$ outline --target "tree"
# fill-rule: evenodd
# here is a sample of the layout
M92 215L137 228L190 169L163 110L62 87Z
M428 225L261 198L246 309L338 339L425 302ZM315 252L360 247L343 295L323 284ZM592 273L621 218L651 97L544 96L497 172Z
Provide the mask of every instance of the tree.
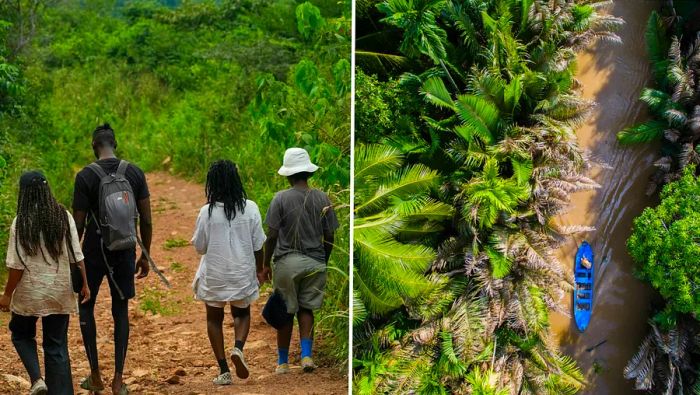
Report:
M657 207L647 208L634 220L633 231L627 243L628 250L637 266L636 274L641 279L649 282L668 301L669 305L674 311L700 317L700 238L700 183L694 175L695 167L689 166L684 170L682 178L665 186L661 194L661 202Z
M635 389L665 394L694 395L700 394L700 381L696 366L699 361L700 353L700 336L698 336L698 323L690 319L682 318L671 329L662 329L651 319L649 323L651 330L640 346L638 351L632 358L624 369L625 378L635 380Z
M411 305L430 293L439 283L424 276L435 255L435 251L419 241L421 236L440 230L442 222L452 215L452 207L429 198L429 192L437 183L438 173L420 164L402 168L404 158L395 148L378 145L364 146L357 146L355 170L356 190L354 231L355 255L355 283L359 298L370 313L385 314L403 305Z
M444 393L478 391L483 393L572 394L585 385L575 362L561 355L551 344L548 315L550 309L560 309L559 301L570 281L553 252L570 233L590 229L583 227L557 228L551 218L565 208L572 192L597 186L583 175L586 161L576 142L575 129L585 118L592 104L577 95L573 69L576 52L597 39L619 40L613 31L622 21L599 12L600 2L580 1L509 0L419 1L388 0L377 4L370 0L358 2L358 49L365 51L357 61L364 72L378 76L358 79L360 92L357 119L380 133L357 133L404 153L410 167L428 165L438 171L439 183L425 193L454 207L456 213L448 227L423 235L437 253L422 275L426 280L440 275L448 281L433 288L447 291L438 308L418 315L415 302L393 310L390 316L373 317L359 310L378 333L392 332L371 342L358 342L356 386L367 389L374 384L378 392ZM371 100L366 92L380 92L390 103L384 106ZM408 102L410 111L395 111Z
M656 84L655 88L645 88L639 99L648 106L652 119L625 129L618 133L618 140L623 144L638 144L661 140L663 156L654 163L657 170L650 180L647 194L652 194L661 186L680 177L684 167L690 164L700 164L700 154L697 149L700 138L700 106L698 102L700 91L697 76L700 71L700 38L683 44L680 36L672 33L678 28L675 18L671 18L672 22L670 27L663 23L662 17L654 11L649 19L645 34L649 56Z

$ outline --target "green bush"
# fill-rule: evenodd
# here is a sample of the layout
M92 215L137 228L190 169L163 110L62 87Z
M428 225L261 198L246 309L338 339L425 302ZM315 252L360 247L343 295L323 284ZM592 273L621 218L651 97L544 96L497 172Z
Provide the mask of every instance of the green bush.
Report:
M639 278L648 282L659 291L673 311L680 313L689 313L696 317L700 316L700 295L697 291L700 281L700 183L694 174L694 165L685 169L681 179L665 186L661 194L661 201L659 206L646 208L641 215L634 220L633 231L627 243L630 254L637 265L636 273Z

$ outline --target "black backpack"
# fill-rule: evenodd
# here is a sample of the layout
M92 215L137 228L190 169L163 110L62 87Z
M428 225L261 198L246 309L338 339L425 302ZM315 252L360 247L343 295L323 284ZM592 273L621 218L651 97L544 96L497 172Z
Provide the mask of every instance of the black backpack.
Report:
M126 160L121 160L116 173L107 174L99 164L93 163L88 166L100 179L99 190L99 208L98 213L92 213L98 227L98 232L101 236L104 247L111 251L117 251L134 249L137 243L136 224L138 216L138 210L133 190L125 175L129 164Z

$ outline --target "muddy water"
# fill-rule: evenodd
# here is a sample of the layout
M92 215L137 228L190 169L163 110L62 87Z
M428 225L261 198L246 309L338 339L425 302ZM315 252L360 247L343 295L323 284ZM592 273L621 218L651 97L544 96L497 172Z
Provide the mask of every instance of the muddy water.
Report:
M648 177L657 151L655 147L622 148L616 142L616 132L645 118L647 113L637 98L649 79L649 68L643 38L647 18L658 5L656 1L616 0L608 12L627 21L619 33L625 44L600 43L578 58L578 78L583 86L583 96L596 101L598 105L587 123L577 131L580 144L597 164L593 166L589 174L601 185L600 189L575 194L572 198L571 210L559 218L559 223L589 225L596 227L594 232L579 236L560 250L559 255L570 271L577 245L585 238L593 245L596 255L596 287L593 313L591 323L585 333L579 333L572 319L558 314L552 314L552 329L563 352L576 359L584 372L589 384L585 394L635 394L632 383L623 378L623 369L646 333L650 306L651 290L633 277L631 260L626 252L625 243L630 233L633 218L654 201L644 195ZM561 302L571 311L571 293ZM586 350L603 341L607 342L591 351Z

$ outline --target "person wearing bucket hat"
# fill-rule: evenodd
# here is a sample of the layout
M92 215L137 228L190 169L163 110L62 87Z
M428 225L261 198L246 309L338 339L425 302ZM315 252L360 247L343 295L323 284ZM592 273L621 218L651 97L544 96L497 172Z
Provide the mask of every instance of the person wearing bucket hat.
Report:
M9 275L4 294L0 295L0 311L12 311L9 327L13 344L31 380L30 394L74 394L68 348L68 333L69 315L77 312L76 286L72 284L71 269L80 270L80 285L77 289L82 296L81 302L86 303L90 298L90 291L87 285L82 253L75 222L70 214L53 196L45 176L37 171L23 173L20 179L17 214L11 226L6 261ZM42 378L36 342L37 320L42 319L45 378Z
M265 245L265 258L258 270L258 279L262 283L270 279L270 263L274 255L273 289L283 299L288 314L296 315L299 325L301 344L301 364L304 372L311 372L316 368L312 358L312 334L314 322L314 311L319 309L322 304L326 280L326 266L333 248L334 234L339 225L331 201L325 192L309 187L308 179L320 168L311 162L308 152L301 148L289 148L285 153L282 165L277 173L288 178L290 188L278 192L274 197L266 214L266 223L268 227L268 238ZM278 357L277 373L289 373L288 357L293 327L293 319L277 329Z
M278 174L288 177L301 173L313 173L318 170L318 166L311 162L308 152L302 148L289 148L285 153L282 167L278 170Z

